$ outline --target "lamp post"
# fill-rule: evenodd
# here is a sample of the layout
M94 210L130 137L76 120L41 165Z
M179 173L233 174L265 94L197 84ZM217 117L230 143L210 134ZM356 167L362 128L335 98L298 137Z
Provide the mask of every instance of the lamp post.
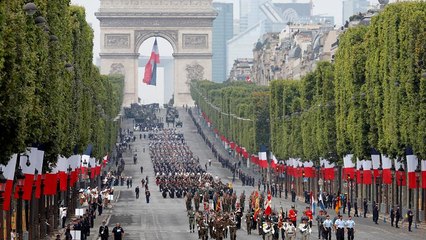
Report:
M364 189L363 185L364 181L363 183L364 174L364 170L362 164L359 169L360 173L361 181L361 192L360 190L361 194L361 204L364 199L363 196L363 189Z
M66 205L67 209L71 210L71 198L70 194L71 190L70 182L71 174L72 169L70 165L69 166L67 169L67 189L65 202L67 203Z
M16 169L15 178L17 183L18 191L17 209L16 224L16 228L17 238L18 240L22 240L23 231L22 230L22 220L23 222L22 215L22 200L23 192L22 188L24 184L24 181L25 177L20 166L19 166L17 170Z
M348 188L349 194L350 204L353 204L353 196L352 192L353 188L352 183L353 179L351 177L349 173L347 176Z
M391 186L392 190L391 188L392 200L392 209L395 205L395 189L394 185L395 173L395 167L393 163L390 170L391 170Z
M4 232L3 221L4 223L3 216L3 194L5 191L6 183L7 179L4 177L2 168L0 166L0 222L0 239L4 239Z
M46 235L46 209L45 202L44 189L45 179L45 175L42 175L41 179L41 183L40 190L41 194L39 204L39 218L40 234L40 238L43 239Z
M416 226L417 228L417 224L420 222L419 213L419 202L420 194L419 189L420 179L421 171L419 163L415 171L416 179Z
M404 170L402 166L402 164L401 164L398 170L399 179L398 179L400 183L399 190L399 205L401 213L402 213L402 188L403 178Z
M38 175L38 169L35 169L34 174L34 179L32 187L32 194L33 194L30 201L29 200L30 208L29 214L30 216L30 223L28 227L29 237L31 239L35 239L37 235L36 222L36 215L37 210L36 199L35 194L34 196L36 190L36 186Z
M378 186L376 193L379 207L379 209L381 209L382 197L382 179L383 169L381 165L382 164L380 164L377 170L378 170L379 175L376 180L379 183L375 185Z

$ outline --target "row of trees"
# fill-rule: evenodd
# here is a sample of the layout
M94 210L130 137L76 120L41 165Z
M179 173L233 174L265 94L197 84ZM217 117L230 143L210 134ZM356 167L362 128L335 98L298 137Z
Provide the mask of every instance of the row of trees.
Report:
M102 158L116 141L117 125L113 120L119 112L122 100L123 76L102 76L92 62L93 32L85 19L84 8L69 5L70 0L60 0L54 1L42 0L34 1L38 8L37 12L32 16L25 13L23 6L27 1L17 0L15 1L1 1L0 6L0 63L0 131L0 163L6 163L12 153L23 152L27 146L36 146L45 151L45 166L55 162L59 154L70 156L73 151L81 153L88 144L93 144L93 156Z
M269 126L269 92L267 87L261 87L251 84L242 82L221 84L208 81L193 81L191 84L191 93L194 100L202 110L208 117L215 130L240 146L245 147L248 152L256 152L259 145L268 145L269 139L269 131L265 131Z
M322 158L340 161L344 155L350 153L361 159L370 159L372 147L393 158L403 158L406 149L412 149L419 158L426 159L426 91L426 2L406 2L389 5L379 14L373 18L369 26L359 26L347 29L339 38L339 48L336 54L334 64L323 62L318 64L315 71L307 75L301 80L276 80L271 82L269 95L253 86L206 83L197 83L197 91L192 91L195 100L207 114L222 133L227 133L230 138L243 146L250 146L250 152L258 152L258 141L247 143L246 139L254 136L270 136L270 141L262 139L263 143L269 143L274 154L280 159L297 158L308 160L318 160ZM226 125L234 119L220 112L233 113L240 117L255 119L260 117L252 130L244 128L242 122L230 123L235 124L240 128L233 128ZM256 114L262 111L270 116L263 121L264 114ZM269 104L260 103L266 98L270 100ZM254 98L256 94L263 97ZM238 134L246 137L241 138ZM260 105L260 109L255 106Z

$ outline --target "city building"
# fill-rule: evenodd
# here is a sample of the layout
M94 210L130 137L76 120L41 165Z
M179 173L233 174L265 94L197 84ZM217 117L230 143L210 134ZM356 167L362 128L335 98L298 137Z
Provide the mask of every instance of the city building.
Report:
M357 14L367 12L369 8L370 3L369 0L345 0L344 2L343 0L342 13L342 24L343 24L347 21L349 21L350 17Z
M253 64L253 58L240 58L235 60L232 68L230 72L229 82L230 81L247 81L251 82L251 75Z
M232 38L234 33L233 26L233 3L224 3L214 2L213 6L216 10L218 14L216 18L213 22L212 47L213 56L212 57L212 80L215 82L224 82L227 78L226 66L227 62L227 50L226 45L228 40Z

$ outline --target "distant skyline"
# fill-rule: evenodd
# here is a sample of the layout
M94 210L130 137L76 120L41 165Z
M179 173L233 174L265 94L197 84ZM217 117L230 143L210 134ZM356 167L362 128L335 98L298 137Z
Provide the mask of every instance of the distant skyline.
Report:
M86 8L86 19L91 25L94 31L94 62L96 62L96 58L100 57L99 56L100 48L100 31L99 22L95 17L94 13L98 11L100 6L100 0L71 0L71 4L82 6ZM334 16L336 25L340 26L342 19L342 4L343 0L313 0L314 7L313 10L314 15L325 15ZM238 18L239 14L239 0L214 0L214 2L221 2L234 3L234 18ZM151 50L152 45L143 44L139 52L145 54L149 54ZM294 0L277 0L273 2L293 2ZM370 0L372 5L377 5L379 1L375 0ZM172 54L167 52L163 51L163 55L169 56ZM308 2L311 0L296 0L294 1L301 2ZM389 2L394 2L395 0L391 1ZM163 42L166 44L168 42Z

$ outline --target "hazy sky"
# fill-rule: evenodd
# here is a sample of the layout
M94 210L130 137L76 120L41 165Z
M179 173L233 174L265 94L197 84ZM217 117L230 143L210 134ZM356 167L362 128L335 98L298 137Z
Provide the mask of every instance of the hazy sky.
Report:
M72 4L84 6L86 9L86 17L88 21L93 27L95 32L94 53L97 58L100 50L99 29L99 22L93 14L98 11L100 4L100 0L71 0ZM313 0L314 6L313 10L314 14L319 14L330 15L335 17L335 23L340 24L342 21L342 0ZM239 0L214 0L220 2L229 2L234 3L234 18L238 17L239 5ZM145 52L150 53L152 45L152 43L145 44L145 42L141 48L140 52L145 53ZM369 0L373 4L377 4L378 0ZM307 2L310 0L297 0L300 2ZM159 42L160 50L162 42ZM291 0L286 1L291 3Z

